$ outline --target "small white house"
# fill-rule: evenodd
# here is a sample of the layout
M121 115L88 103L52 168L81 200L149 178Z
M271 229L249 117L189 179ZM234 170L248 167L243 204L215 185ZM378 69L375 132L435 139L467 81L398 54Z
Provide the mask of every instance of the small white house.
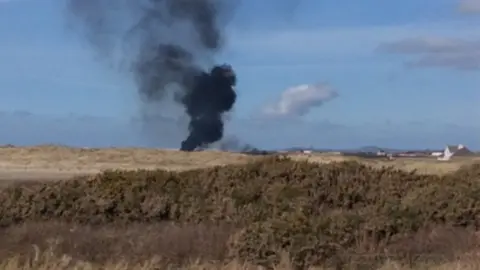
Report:
M468 149L468 148L461 144L460 144L456 146L448 145L446 146L442 156L437 159L440 160L450 160L452 157L457 156L468 156L474 153Z

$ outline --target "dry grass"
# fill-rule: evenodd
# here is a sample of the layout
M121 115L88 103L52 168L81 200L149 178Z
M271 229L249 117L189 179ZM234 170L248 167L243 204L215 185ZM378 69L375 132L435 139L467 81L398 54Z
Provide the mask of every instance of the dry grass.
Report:
M185 170L220 165L245 163L258 158L257 156L251 156L242 154L217 151L209 151L189 153L173 150L138 148L91 148L87 149L58 146L44 145L32 147L0 147L0 179L17 178L27 179L32 178L53 178L62 179L80 174L92 174L111 169L152 169ZM357 160L377 167L382 166L394 166L401 169L410 170L416 170L421 173L446 173L454 171L463 165L480 161L480 157L468 158L458 158L449 162L438 161L432 158L403 158L392 161L369 160L332 154L316 154L308 156L292 154L291 157L297 160L308 160L312 162L326 163L338 161Z
M480 162L480 156L466 157L457 157L449 161L439 161L435 158L424 157L418 158L397 158L391 161L376 159L368 159L353 157L349 157L338 155L318 154L314 154L309 156L305 155L291 155L296 160L307 160L311 162L325 163L346 161L351 160L359 161L368 165L375 167L390 166L407 171L411 171L415 170L419 173L426 174L442 174L454 172L462 166Z
M228 257L228 243L236 229L232 225L199 223L179 224L173 222L93 225L68 223L64 220L42 222L28 221L24 224L0 228L0 269L12 270L23 269L152 269L264 269L258 266L246 264ZM152 169L185 170L220 165L245 163L260 157L213 151L188 153L171 150L141 149L85 149L51 146L0 148L0 179L21 180L54 180L77 174L90 174L109 169ZM347 254L348 261L342 261L343 269L373 269L392 270L423 269L427 270L480 269L480 241L475 232L463 228L450 230L439 227L429 231L422 231L379 249L374 247L364 254ZM421 173L442 174L453 172L462 166L480 161L479 157L458 159L448 162L442 162L431 159L399 159L392 161L368 160L359 160L374 167L391 166L404 170L416 170ZM309 156L293 155L293 159L321 163L351 160L356 158L334 155L313 155ZM295 269L285 254L275 269L282 270ZM375 245L367 241L358 243L358 249ZM210 177L219 172L215 169L203 175ZM372 264L376 257L383 265ZM402 260L398 259L395 254L402 254ZM406 265L405 257L410 258L410 263ZM366 260L369 264L368 268L364 265ZM357 182L363 179L357 176Z
M69 256L55 256L52 251L41 252L36 248L36 253L31 259L27 261L14 257L0 263L0 268L6 270L64 270L68 269L83 270L149 270L172 269L197 270L263 270L267 268L233 261L225 263L202 263L194 262L189 265L181 267L170 267L166 265L162 265L161 259L152 259L144 262L133 264L123 261L113 261L103 264L94 264L79 260L75 260ZM480 269L480 257L474 256L470 256L453 262L435 265L422 265L411 267L404 265L394 261L388 261L376 270L476 270ZM284 259L282 263L271 268L274 270L293 270L288 259ZM311 270L334 270L325 268L313 268L312 266Z
M95 227L54 222L32 223L22 226L0 229L0 269L11 270L29 269L48 270L76 269L81 270L122 270L131 269L136 270L181 269L204 270L210 269L227 270L259 270L264 268L234 260L226 260L224 243L231 229L229 227L197 225L180 226L169 223L152 225L136 224L128 227L115 225ZM340 269L417 270L467 270L480 269L480 257L478 253L470 251L477 237L467 231L449 230L443 229L435 233L419 233L407 244L403 243L402 248L419 254L415 259L422 262L409 265L400 263L393 257L378 267L361 267L355 259ZM423 252L428 252L433 248L437 249L438 257L445 257L445 262L438 258L436 263L426 263L427 260L420 258ZM284 254L279 264L272 269L280 270L294 270L288 255ZM376 256L372 254L358 255L359 260L363 256ZM328 268L309 268L312 269L325 270Z
M87 149L44 145L46 146L26 147L6 147L0 148L0 170L6 170L16 172L21 172L27 170L37 172L64 172L95 173L109 169L155 169L182 170L228 164L235 164L245 162L255 157L240 154L215 151L209 151L190 153L173 150L138 148L91 148Z

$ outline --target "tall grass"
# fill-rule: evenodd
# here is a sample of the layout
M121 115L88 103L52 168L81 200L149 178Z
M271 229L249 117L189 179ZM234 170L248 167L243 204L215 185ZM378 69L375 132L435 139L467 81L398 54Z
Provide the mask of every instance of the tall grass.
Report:
M165 263L159 258L155 258L139 263L130 263L120 258L114 258L109 262L101 264L96 264L79 260L75 260L67 255L61 256L56 256L52 249L41 252L37 246L34 246L35 252L33 256L28 258L24 258L20 255L11 257L0 262L0 269L9 270L65 270L69 269L80 270L154 270L167 269L172 270L176 269L195 270L260 270L267 269L262 267L243 263L236 261L221 263L205 263L193 262L186 266L176 266ZM472 254L463 256L456 261L442 264L421 264L410 267L403 265L394 261L388 261L376 270L475 270L480 269L480 256L477 254ZM279 265L273 266L273 270L293 270L288 258L289 257L285 255ZM309 268L312 270L328 270L325 268Z

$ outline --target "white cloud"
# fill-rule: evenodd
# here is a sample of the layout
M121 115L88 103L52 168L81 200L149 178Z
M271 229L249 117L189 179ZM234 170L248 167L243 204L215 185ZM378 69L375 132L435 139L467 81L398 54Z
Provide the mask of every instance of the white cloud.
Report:
M460 0L460 2L458 8L460 12L465 13L469 13L480 14L480 0Z
M382 52L412 55L420 55L418 59L406 61L406 65L410 67L443 67L464 70L480 69L480 40L471 40L458 38L434 37L424 36L423 37L407 38L393 42L383 43L378 47L378 51Z
M282 92L280 96L276 102L267 105L263 110L263 115L271 117L300 117L309 113L311 109L318 107L330 100L338 96L337 91L327 84L320 83L311 85L305 84L289 88Z

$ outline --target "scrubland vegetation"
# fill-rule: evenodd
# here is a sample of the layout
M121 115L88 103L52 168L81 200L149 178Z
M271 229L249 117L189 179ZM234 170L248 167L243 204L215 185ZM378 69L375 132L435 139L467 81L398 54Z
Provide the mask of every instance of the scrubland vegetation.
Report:
M7 187L0 191L0 258L2 269L73 269L113 269L256 269L260 267L282 269L306 269L310 267L321 269L476 269L480 267L478 228L480 224L480 164L467 165L455 172L444 174L421 174L387 167L379 168L352 161L323 164L294 160L282 157L269 157L247 163L175 172L162 170L109 171L93 176L78 177L69 181L29 182Z

